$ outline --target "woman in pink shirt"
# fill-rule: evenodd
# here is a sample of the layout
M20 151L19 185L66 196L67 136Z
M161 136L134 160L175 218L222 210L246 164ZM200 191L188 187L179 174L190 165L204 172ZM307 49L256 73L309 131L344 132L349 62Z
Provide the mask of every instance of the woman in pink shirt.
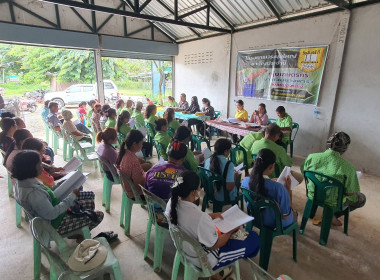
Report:
M141 151L144 141L144 137L142 133L138 130L131 130L127 135L125 141L122 143L116 165L120 171L133 181L135 187L139 195L144 199L144 197L140 187L137 185L145 186L146 171L150 169L152 165L144 160L138 158L136 155L137 152ZM129 186L125 190L128 197L134 200L134 195ZM128 186L128 183L123 185Z
M266 105L264 103L260 103L258 107L258 110L254 111L251 116L249 121L250 123L254 123L260 125L267 125L268 123L268 117L266 109Z

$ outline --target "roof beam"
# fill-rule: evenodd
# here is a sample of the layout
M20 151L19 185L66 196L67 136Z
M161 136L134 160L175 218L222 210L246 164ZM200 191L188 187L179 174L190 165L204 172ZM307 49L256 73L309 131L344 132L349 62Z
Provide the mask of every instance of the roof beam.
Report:
M138 13L141 13L146 6L152 1L150 0L146 0L140 7L138 11Z
M219 17L221 19L229 26L231 30L230 31L230 32L234 32L235 30L234 26L218 11L219 10L215 8L210 1L211 0L205 0L205 1L211 8Z
M279 20L281 20L281 16L279 12L278 12L276 8L270 0L264 0L265 3L270 10L276 17Z
M346 0L324 0L327 2L334 5L339 7L343 9L349 9L350 3L345 1Z
M74 13L87 27L91 32L94 32L92 27L91 26L82 16L83 15L80 15L78 11L72 7L70 7L71 9Z
M12 22L15 23L16 21L14 11L13 4L13 0L9 0L8 5L9 5L9 9L11 17Z
M55 5L55 9L56 19L58 29L61 29L61 25L60 18L59 9L58 5Z
M41 1L54 4L58 4L67 6L89 10L95 12L95 11L113 14L123 16L142 19L146 20L150 20L156 22L160 22L177 25L182 26L192 27L202 29L219 32L230 33L231 30L223 28L213 27L200 24L190 23L191 22L178 21L170 19L154 16L143 14L138 14L133 12L118 10L111 8L103 6L95 5L88 5L83 3L70 0L39 0Z
M93 32L96 33L97 33L96 15L94 10L91 11L92 17L92 24ZM91 5L95 5L95 0L91 0Z
M114 15L112 14L108 16L98 28L98 32L103 28ZM124 5L126 4L122 3L116 8L118 10Z
M33 16L46 23L55 28L57 28L57 24L56 24L41 16L26 8L15 2L12 2L14 6L20 9Z
M201 11L207 8L209 6L207 5L201 7L186 13L179 16L178 15L178 19L182 19L193 14Z

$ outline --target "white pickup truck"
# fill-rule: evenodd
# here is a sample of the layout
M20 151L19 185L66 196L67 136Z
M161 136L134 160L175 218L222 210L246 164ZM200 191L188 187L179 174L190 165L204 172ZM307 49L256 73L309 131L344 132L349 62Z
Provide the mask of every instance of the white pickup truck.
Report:
M97 84L76 84L72 85L63 91L51 92L46 93L44 97L44 101L48 100L52 101L57 102L60 109L66 105L74 105L78 104L83 101L87 102L93 99L98 99L97 92ZM111 80L103 80L104 88L105 98L107 102L119 99L119 94L118 89L115 83Z

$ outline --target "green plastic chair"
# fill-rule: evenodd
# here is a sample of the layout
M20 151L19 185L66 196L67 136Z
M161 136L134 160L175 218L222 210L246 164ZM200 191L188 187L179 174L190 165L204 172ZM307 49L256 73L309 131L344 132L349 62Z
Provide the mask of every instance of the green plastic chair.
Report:
M307 187L311 181L314 185L314 195L313 199L307 198L307 200L300 228L300 234L303 234L305 230L306 224L309 218L313 218L317 210L318 206L323 207L323 214L321 226L320 239L319 243L324 246L327 245L332 220L334 213L344 211L344 232L347 236L348 234L349 208L343 204L344 188L344 184L335 179L317 172L309 171L304 171L305 183ZM333 191L335 188L337 195L336 205L335 207L325 204L327 196L326 191ZM308 193L308 186L305 191Z
M162 213L166 208L166 202L162 199L146 189L140 185L144 195L147 205L149 217L146 234L144 254L144 259L146 259L148 251L152 225L156 226L155 227L154 252L154 261L153 268L155 272L160 272L162 265L162 259L164 244L165 239L169 232L168 225L166 220L162 223L159 221L157 219L156 213L158 213L156 207L158 206L162 209Z
M152 142L154 147L155 147L157 154L158 159L162 158L161 157L166 161L168 160L168 156L166 152L166 149L163 148L162 144L157 141L153 139Z
M288 234L292 232L293 234L293 260L297 263L297 236L298 224L296 220L292 224L285 228L283 228L282 223L282 217L283 215L278 205L275 201L268 198L262 196L248 189L242 188L244 198L248 203L247 205L248 213L254 217L254 220L247 225L247 231L252 230L252 225L260 229L260 259L259 264L263 269L268 270L269 261L271 252L272 245L274 237ZM275 229L264 225L263 211L266 209L272 209L275 214L276 224Z
M207 255L201 245L198 241L190 237L176 226L169 222L169 232L177 250L173 264L171 280L176 280L178 276L179 267L181 263L184 265L184 280L195 280L199 278L207 278L216 274L227 267L222 267L216 270L213 270L207 259ZM184 249L184 243L187 249L190 245L196 253L201 267L198 267L192 264L187 258L186 253ZM235 261L235 262L229 266L234 265L236 278L237 280L241 280L240 275L239 261Z
M237 181L240 183L235 186L238 190L238 194L235 200L231 201L229 196L229 192L226 190L226 186L224 178L220 175L214 172L204 168L198 167L200 179L201 179L201 184L204 190L204 195L202 205L202 211L204 212L208 206L209 202L212 202L213 206L213 211L214 213L218 212L222 212L223 207L226 205L234 205L240 202L241 208L244 212L243 198L241 193L239 192L241 175L239 177ZM214 195L216 188L215 184L221 183L224 195L224 201L220 201L216 200Z
M118 171L119 176L121 179L121 183L123 187L122 207L121 212L120 222L120 226L124 226L124 231L125 235L130 235L130 228L132 209L133 204L146 205L146 202L142 200L136 189L136 188L132 180L119 170ZM134 197L134 201L126 195L125 190L127 188L126 184L128 184L133 193ZM124 219L124 224L123 221L123 217Z
M98 154L98 158L102 167L106 167L111 173L114 180L113 182L109 180L105 173L104 172L103 183L103 190L102 201L102 205L105 206L106 212L110 212L111 197L112 187L114 185L121 185L121 180L118 173L117 174L116 168L111 165L107 160L103 158Z
M278 120L271 118L269 119L268 120L268 125L271 124L276 124L276 121Z
M238 152L242 152L244 161L243 159L244 164L245 176L248 176L249 174L248 158L246 150L238 144L232 144L232 147L230 151L230 156L231 160L236 167L238 165L236 156Z
M65 151L65 144L66 146L65 140L62 133L62 125L60 125L61 129L61 131L56 131L51 123L48 122L48 127L49 125L50 130L52 133L52 147L54 151L55 154L57 154L57 150L59 149L59 139L63 139L64 143L63 147L64 151L63 155L64 159L66 158Z
M198 151L202 151L202 144L203 142L206 143L207 147L210 149L210 141L208 140L204 137L200 135L192 135L192 140L190 141L193 141L195 145L195 150Z
M107 250L107 257L102 265L92 270L83 272L75 272L70 269L67 264L68 259L74 251L76 247L69 247L64 240L48 222L38 217L30 221L30 227L34 238L41 247L49 262L50 266L50 279L58 279L59 275L64 272L68 272L82 279L94 279L107 274L113 275L114 279L121 280L122 278L119 263L106 239L102 237L96 238ZM50 241L52 240L56 243L59 254L57 254L50 249Z
M295 138L299 129L299 124L293 122L291 135L290 138L291 138L289 143L290 145L290 156L293 157L293 146Z
M147 138L148 142L152 144L153 146L153 140L156 133L155 129L153 125L149 123L146 123L145 126L147 130ZM152 156L152 153L149 155Z
M8 177L7 175L8 191L8 196L11 197L13 196L13 187L12 176L10 172L8 170L7 173Z
M50 138L50 129L47 123L44 121L45 131L45 142L49 144L50 140L49 142Z
M169 127L167 133L169 136L174 137L175 133L175 130L171 127Z

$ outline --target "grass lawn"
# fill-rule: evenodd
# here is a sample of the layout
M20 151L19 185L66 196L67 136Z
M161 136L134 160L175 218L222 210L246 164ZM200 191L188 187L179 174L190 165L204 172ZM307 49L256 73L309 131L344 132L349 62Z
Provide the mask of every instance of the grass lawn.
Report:
M0 84L0 87L4 87L5 91L4 97L8 97L21 96L26 92L34 91L41 88L45 88L43 89L49 88L49 86L44 84L36 84L28 85L17 83L9 82L5 84Z

